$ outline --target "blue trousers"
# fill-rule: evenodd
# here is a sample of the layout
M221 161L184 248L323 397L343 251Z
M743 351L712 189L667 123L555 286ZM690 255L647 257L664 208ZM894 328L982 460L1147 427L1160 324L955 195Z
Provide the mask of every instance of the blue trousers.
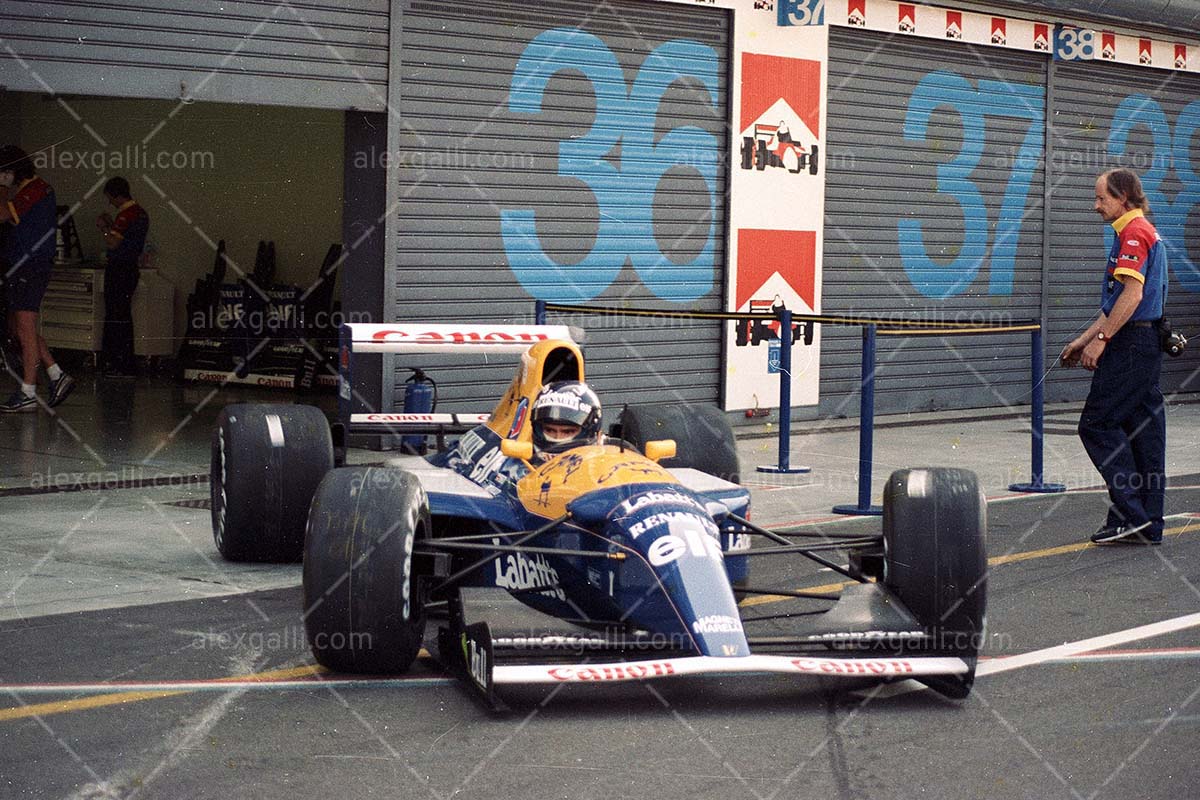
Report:
M1149 535L1162 534L1165 488L1165 452L1166 422L1164 402L1159 385L1162 357L1158 329L1154 327L1137 327L1128 322L1108 344L1099 361L1079 423L1078 431L1086 451L1103 478L1111 501L1106 525L1137 524L1150 521Z

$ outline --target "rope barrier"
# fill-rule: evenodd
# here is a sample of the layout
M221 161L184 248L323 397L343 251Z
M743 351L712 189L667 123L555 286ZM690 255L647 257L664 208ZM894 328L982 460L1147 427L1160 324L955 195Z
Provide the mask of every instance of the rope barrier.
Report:
M798 314L791 313L792 322L808 322L853 327L860 327L865 325L888 326L895 328L922 328L941 331L984 332L1029 331L1042 328L1039 322L1032 320L1018 320L993 325L945 320L910 319L853 315ZM675 319L715 320L732 321L779 320L779 313L771 313L688 311L660 311L648 309L625 309L602 306L591 306L554 303L538 301L538 307L548 312L591 314L601 316L653 317Z
M959 329L895 329L891 330L883 329L876 330L879 336L935 336L974 335L989 333L1033 332L1041 330L1041 326L1034 324L1014 325L1002 327L978 327Z
M779 331L793 331L796 323L862 327L863 336L860 411L859 495L857 505L840 505L833 508L834 513L865 515L881 514L882 508L871 505L871 473L873 454L876 336L932 336L1030 333L1032 358L1031 431L1031 482L1011 485L1010 490L1049 493L1065 491L1065 485L1043 482L1043 381L1039 376L1044 366L1043 327L1037 320L1018 321L992 325L936 320L889 319L885 317L794 314L786 308L770 313L683 311L662 311L551 303L539 299L534 307L537 324L544 324L547 311L596 315L732 321L767 321L779 323ZM808 473L809 467L790 467L791 407L791 352L794 335L778 335L780 343L779 449L777 467L759 466L757 471L772 473Z

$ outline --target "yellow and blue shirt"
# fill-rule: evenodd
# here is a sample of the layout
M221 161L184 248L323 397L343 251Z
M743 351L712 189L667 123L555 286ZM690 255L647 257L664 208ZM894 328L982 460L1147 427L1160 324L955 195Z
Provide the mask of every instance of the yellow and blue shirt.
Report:
M1166 248L1153 225L1146 219L1141 209L1133 209L1112 223L1116 236L1110 252L1101 296L1101 311L1106 315L1110 314L1126 282L1133 280L1143 284L1143 298L1131 318L1135 321L1160 319L1163 315L1167 274Z

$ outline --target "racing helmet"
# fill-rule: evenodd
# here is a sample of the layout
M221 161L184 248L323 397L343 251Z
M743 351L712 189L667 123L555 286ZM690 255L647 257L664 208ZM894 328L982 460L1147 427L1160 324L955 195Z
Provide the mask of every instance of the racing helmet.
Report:
M533 443L537 451L544 454L560 453L583 444L596 441L601 429L601 406L598 396L585 384L578 381L559 381L544 386L534 403L531 419ZM578 430L564 433L560 430L565 426L577 426Z

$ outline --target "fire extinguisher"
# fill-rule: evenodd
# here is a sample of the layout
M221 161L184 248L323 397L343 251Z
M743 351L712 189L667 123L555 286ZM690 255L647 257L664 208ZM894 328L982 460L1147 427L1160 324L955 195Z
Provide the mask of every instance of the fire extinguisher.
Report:
M419 368L409 368L414 374L404 383L404 394L403 409L405 413L431 413L436 409L437 397L436 382ZM426 435L405 435L401 441L401 450L406 453L423 455L427 452Z

